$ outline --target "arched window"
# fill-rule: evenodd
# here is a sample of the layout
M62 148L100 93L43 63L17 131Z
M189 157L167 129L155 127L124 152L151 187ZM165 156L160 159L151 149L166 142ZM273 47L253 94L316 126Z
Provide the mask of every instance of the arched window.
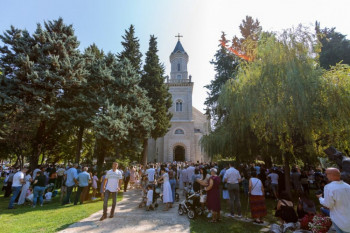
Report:
M176 129L175 132L175 134L184 134L184 131L181 129Z
M182 70L181 69L180 63L178 63L177 66L178 71Z
M176 112L182 112L182 103L183 105L182 100L177 100L176 103Z

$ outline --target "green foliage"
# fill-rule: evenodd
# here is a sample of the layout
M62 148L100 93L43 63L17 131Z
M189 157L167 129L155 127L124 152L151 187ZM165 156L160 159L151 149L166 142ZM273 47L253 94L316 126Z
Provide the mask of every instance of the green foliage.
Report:
M152 35L149 42L149 49L146 55L144 70L140 84L141 87L147 91L147 97L149 98L151 106L154 110L152 116L155 121L155 126L151 133L151 137L156 139L163 136L167 133L170 126L170 122L172 115L168 110L172 105L171 95L169 92L167 87L164 82L164 67L159 61L156 37Z
M130 156L130 159L136 159L140 154L143 139L150 137L155 124L153 117L154 109L151 104L146 91L140 87L141 77L141 56L138 41L134 36L134 27L130 27L123 43L125 50L119 54L117 59L115 55L110 53L106 54L94 44L88 47L82 55L78 49L79 42L74 34L73 25L65 25L60 17L58 20L45 22L43 27L39 23L35 32L31 36L29 32L12 27L0 36L4 44L0 49L0 68L3 72L0 77L0 141L1 157L8 157L14 154L19 158L28 157L32 167L36 167L40 158L44 161L50 162L67 161L85 161L91 163L95 157L98 161L100 169L105 159ZM156 80L162 79L163 69L160 65L160 72ZM158 120L166 126L166 120ZM148 72L152 75L154 70L151 68Z
M346 39L346 36L340 33L335 31L336 28L326 28L320 29L320 23L316 21L316 32L318 35L318 40L320 41L322 48L319 58L321 67L325 69L329 69L333 66L340 62L344 64L350 64L350 40Z
M4 94L2 108L11 109L15 109L16 113L14 122L22 122L28 124L33 127L33 131L28 132L32 138L32 153L30 157L32 166L36 166L40 154L45 145L46 140L52 132L58 129L62 119L62 113L69 110L70 106L66 98L75 88L80 86L85 80L86 72L84 68L84 59L82 58L78 49L79 43L74 33L72 25L67 26L63 22L62 17L57 20L45 22L43 29L40 23L32 36L25 30L20 30L13 27L0 37L5 45L0 48L0 64L4 72L1 82L1 92Z
M119 61L121 61L125 59L125 58L129 60L130 61L132 66L139 75L141 75L142 59L141 61L142 55L140 49L139 39L135 36L135 29L133 25L130 25L129 29L125 30L125 34L122 38L125 40L122 43L124 50L117 55Z
M349 136L348 131L349 120L348 116L350 108L349 101L350 96L348 83L349 67L338 65L329 72L325 72L318 65L314 50L315 46L315 38L301 27L294 30L286 30L279 37L270 33L263 34L260 39L255 52L255 61L248 63L241 63L237 73L237 79L228 81L219 97L218 108L222 108L227 113L213 133L203 138L203 144L210 155L220 154L225 155L230 154L238 158L253 159L258 155L273 156L278 159L283 154L289 154L300 158L311 159L320 154L323 147L330 144L337 144L337 139L341 134L343 139Z
M230 52L220 43L219 48L214 56L216 58L210 62L214 67L216 74L214 80L212 80L210 84L205 86L209 91L205 104L207 107L207 115L215 122L221 118L225 113L224 109L217 108L217 104L219 96L221 92L222 88L227 81L231 79L235 79L236 75L236 71L239 64L239 58L234 54ZM241 34L241 38L234 36L232 40L232 48L241 53L246 54L251 56L258 40L262 29L258 20L254 20L251 16L246 16L246 19L242 21L239 27ZM223 31L221 36L220 41L227 44L226 34Z

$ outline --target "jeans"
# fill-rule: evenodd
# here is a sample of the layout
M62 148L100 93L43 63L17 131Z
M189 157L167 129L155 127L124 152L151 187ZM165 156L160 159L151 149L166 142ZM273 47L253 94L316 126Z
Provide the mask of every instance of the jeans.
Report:
M13 205L22 188L22 186L12 186L12 196L10 200L8 208L13 208Z
M345 231L344 231L341 229L333 222L333 225L337 233L350 233Z
M34 195L33 202L33 206L36 206L37 200L39 196L40 205L44 204L43 203L43 197L45 189L45 187L39 186L35 186L34 189L34 193L33 191Z
M124 177L124 192L128 191L127 190L127 188L130 178L130 177L126 177L125 179Z
M83 204L83 201L86 195L86 193L88 190L88 186L82 187L79 186L75 197L74 205L77 205L77 203L80 197L80 204Z
M329 217L330 215L330 210L323 207L320 208L320 209L323 214Z
M70 197L72 193L74 186L75 185L68 187L67 188L67 193L65 198L62 204L63 205L68 204L70 201Z
M113 200L112 204L111 215L114 215L114 213L116 205L117 192L111 192L108 190L106 190L104 194L103 212L103 215L107 215L107 211L109 195L112 195L112 200Z
M173 200L173 204L175 201L175 194L176 180L175 179L171 179L169 180L172 192Z
M231 215L234 215L234 207L236 206L238 214L239 215L241 215L241 206L239 194L239 184L228 184L228 186L227 188L229 193L230 203L230 211Z

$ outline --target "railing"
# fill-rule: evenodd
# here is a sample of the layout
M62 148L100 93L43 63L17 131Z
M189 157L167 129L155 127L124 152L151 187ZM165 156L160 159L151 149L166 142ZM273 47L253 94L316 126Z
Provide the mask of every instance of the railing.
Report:
M191 79L169 79L168 78L167 83L191 83Z

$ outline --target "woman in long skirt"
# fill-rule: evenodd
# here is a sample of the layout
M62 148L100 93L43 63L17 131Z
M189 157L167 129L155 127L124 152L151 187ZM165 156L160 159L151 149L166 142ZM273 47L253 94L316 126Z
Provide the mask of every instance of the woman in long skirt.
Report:
M31 174L30 176L30 171L28 170L26 174L25 179L26 182L22 187L21 193L18 201L18 205L24 204L27 192L28 188L29 189L32 179Z
M158 181L159 183L163 183L163 203L167 204L166 205L166 208L163 210L166 211L170 208L172 208L173 197L172 194L171 186L169 180L169 176L166 172L164 167L162 167L161 170L161 176Z
M182 165L177 174L178 178L178 187L181 191L184 187L183 180L183 176L182 172L183 168Z
M252 219L253 217L255 223L263 223L262 218L267 215L267 211L265 202L264 191L264 187L262 184L261 180L257 178L257 173L253 170L252 175L252 176L249 181L249 189L250 197L249 195L251 211Z

